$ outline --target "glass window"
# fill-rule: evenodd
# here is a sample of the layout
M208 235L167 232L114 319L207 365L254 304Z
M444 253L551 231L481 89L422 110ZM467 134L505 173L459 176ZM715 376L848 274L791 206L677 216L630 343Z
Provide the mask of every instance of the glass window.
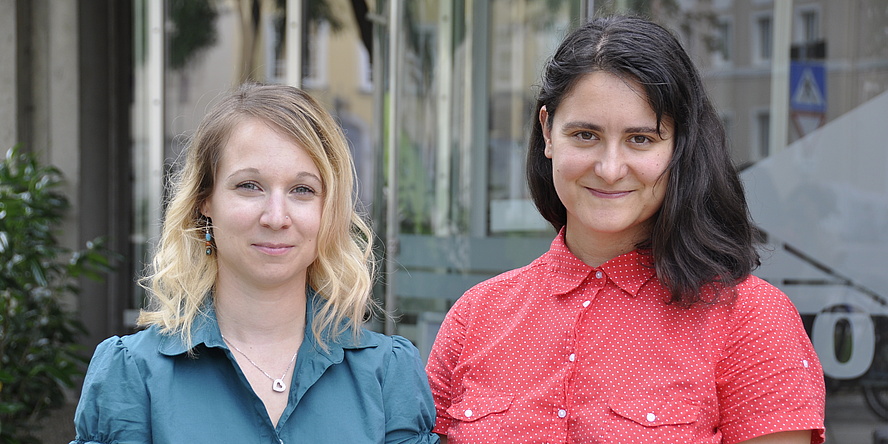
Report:
M761 15L755 18L755 40L756 44L754 48L754 60L760 63L770 61L772 52L773 38L773 27L771 15Z
M717 21L715 28L714 47L715 63L722 64L731 62L732 56L733 34L732 23L728 18L722 18Z
M755 116L757 140L757 151L760 158L766 158L770 153L770 123L771 125L770 116L770 112L766 111L758 111Z
M303 63L303 87L310 89L323 89L327 84L327 71L328 67L327 58L330 53L329 41L330 37L330 25L328 21L323 20L318 22L313 22L308 24L306 36L303 40L303 49L302 53Z
M801 23L799 31L802 33L801 40L804 42L810 42L820 40L820 18L819 11L814 9L806 9L801 11L800 15Z
M487 233L494 234L547 230L550 226L538 213L529 197L524 178L524 170L528 123L535 113L531 86L537 82L546 58L552 54L565 33L564 24L569 22L569 5L563 1L560 8L553 8L550 2L515 2L499 0L490 2L490 47L492 52L489 81L489 163L487 168L489 205Z

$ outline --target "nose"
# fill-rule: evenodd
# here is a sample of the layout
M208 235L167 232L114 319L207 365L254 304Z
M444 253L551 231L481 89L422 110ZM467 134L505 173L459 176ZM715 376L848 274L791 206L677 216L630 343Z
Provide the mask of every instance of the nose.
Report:
M266 206L260 218L260 225L276 230L288 228L292 225L292 220L289 214L289 208L288 203L285 197L279 196L276 193L269 196L266 202Z
M623 149L618 142L609 142L595 151L596 158L594 162L594 172L608 184L614 184L624 177L628 173L628 168L624 156Z

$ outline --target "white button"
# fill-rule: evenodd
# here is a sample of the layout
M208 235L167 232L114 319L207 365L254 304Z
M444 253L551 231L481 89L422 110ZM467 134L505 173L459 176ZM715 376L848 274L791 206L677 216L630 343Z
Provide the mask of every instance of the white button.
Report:
M469 409L465 411L464 414L465 417L471 417L473 414L472 410Z
M569 355L569 360L570 362L574 362L576 359L576 355L572 353L572 354Z
M591 301L588 301L588 300L582 303L583 307L588 307L590 305Z
M595 276L597 279L601 279L603 275L604 274L600 271L597 271L595 275Z
M803 360L802 363L805 368L808 368L809 366L809 362L807 360Z
M559 409L557 414L559 418L563 418L566 417L567 413L566 410L562 409Z
M656 415L653 413L649 413L646 415L646 419L650 422L652 422L656 420Z

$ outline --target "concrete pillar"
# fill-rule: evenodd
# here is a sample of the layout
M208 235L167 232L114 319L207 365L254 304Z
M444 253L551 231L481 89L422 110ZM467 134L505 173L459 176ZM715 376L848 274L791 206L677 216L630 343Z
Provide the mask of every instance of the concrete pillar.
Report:
M18 105L16 90L17 78L16 71L17 63L16 0L0 0L0 155L20 141L17 131L18 115L17 111Z
M80 159L79 135L80 119L79 111L78 18L77 2L44 0L30 1L32 22L31 30L32 46L31 67L33 111L31 127L33 146L29 148L38 153L44 161L60 169L65 177L64 193L70 201L71 207L64 222L65 226L76 227L79 211L78 197L79 193ZM59 238L63 246L74 249L79 247L78 229L64 230Z

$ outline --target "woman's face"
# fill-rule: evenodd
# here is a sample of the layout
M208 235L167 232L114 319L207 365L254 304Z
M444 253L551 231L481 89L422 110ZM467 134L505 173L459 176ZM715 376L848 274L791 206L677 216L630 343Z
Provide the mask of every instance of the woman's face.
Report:
M215 186L208 200L202 207L202 213L212 220L219 274L219 284L232 283L243 288L268 289L283 286L294 288L304 288L307 267L316 259L318 250L317 240L321 220L323 201L323 185L320 173L307 151L269 125L258 119L247 119L237 125L223 149L220 162L215 173Z
M666 172L674 149L673 125L665 118L658 133L656 115L649 105L644 90L637 82L603 72L594 72L583 76L560 104L550 126L545 106L539 112L546 142L545 155L552 160L554 187L567 212L568 242L571 238L631 246L649 236L652 217L661 206L665 195L668 176Z

